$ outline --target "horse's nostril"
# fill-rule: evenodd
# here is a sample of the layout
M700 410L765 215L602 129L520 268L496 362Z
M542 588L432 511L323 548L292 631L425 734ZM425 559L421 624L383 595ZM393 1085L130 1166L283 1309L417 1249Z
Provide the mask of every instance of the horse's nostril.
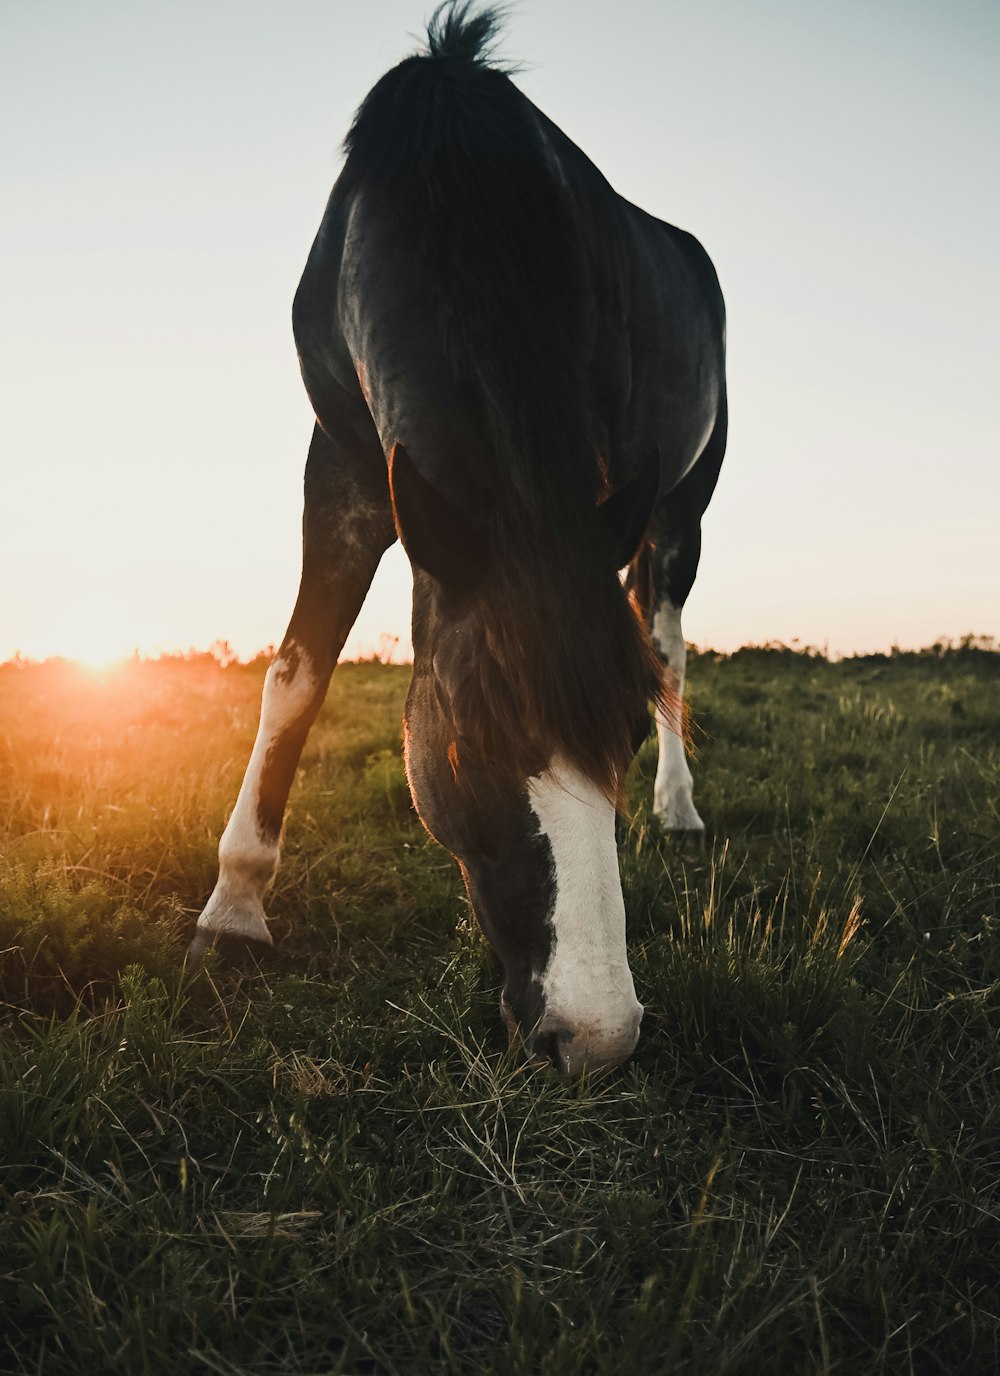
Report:
M573 1034L566 1030L537 1031L528 1039L528 1049L532 1059L539 1061L547 1061L560 1072L564 1067L564 1057L561 1053L563 1048L571 1041Z

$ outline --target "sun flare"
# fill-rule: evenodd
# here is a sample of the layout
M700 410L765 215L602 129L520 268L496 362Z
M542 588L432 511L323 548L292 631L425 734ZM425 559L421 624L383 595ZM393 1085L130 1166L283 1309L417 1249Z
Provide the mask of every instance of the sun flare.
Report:
M112 671L135 652L135 639L131 640L120 624L110 623L103 627L77 620L66 619L48 621L43 631L18 647L20 654L29 659L63 658L72 662L89 674L100 676Z
M104 679L122 667L128 656L121 654L111 654L103 656L89 654L81 656L72 656L72 662L89 677L96 679Z

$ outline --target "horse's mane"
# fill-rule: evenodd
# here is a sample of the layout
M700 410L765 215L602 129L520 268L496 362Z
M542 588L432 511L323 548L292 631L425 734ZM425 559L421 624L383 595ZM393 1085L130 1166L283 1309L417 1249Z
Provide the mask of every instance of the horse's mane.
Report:
M497 743L490 753L513 769L524 763L516 740L528 731L547 750L560 750L611 793L619 788L633 752L636 720L650 698L662 692L659 664L617 580L596 508L607 486L588 372L597 321L584 241L572 198L534 108L491 57L502 14L493 8L475 10L469 0L444 0L428 24L426 52L403 60L377 83L360 106L347 139L344 177L412 262L437 304L437 330L458 381L478 400L494 498L482 516L495 551L485 595L486 653L474 670Z

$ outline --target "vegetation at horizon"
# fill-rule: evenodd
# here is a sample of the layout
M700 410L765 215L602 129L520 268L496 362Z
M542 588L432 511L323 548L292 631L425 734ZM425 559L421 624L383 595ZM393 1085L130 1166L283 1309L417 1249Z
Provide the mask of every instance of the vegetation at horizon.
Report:
M277 945L264 971L181 970L186 940L215 879L215 849L255 732L265 660L223 665L210 655L128 663L100 678L62 661L0 665L0 1370L42 1376L159 1373L617 1373L988 1373L1000 1368L1000 653L971 639L957 646L837 661L776 647L689 656L696 799L713 837L704 854L673 849L649 814L656 743L639 752L620 838L632 968L646 1013L637 1054L621 1071L572 1084L530 1068L507 1046L497 1007L500 976L468 912L454 861L424 834L410 804L398 747L408 668L371 663L342 665L307 745L292 797L280 873L268 904Z

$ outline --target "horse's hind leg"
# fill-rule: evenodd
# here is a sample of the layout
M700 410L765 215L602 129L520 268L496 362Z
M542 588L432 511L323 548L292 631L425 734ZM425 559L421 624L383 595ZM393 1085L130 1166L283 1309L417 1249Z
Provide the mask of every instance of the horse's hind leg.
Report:
M266 676L258 732L237 801L219 844L219 880L198 922L189 955L197 956L216 942L233 953L271 942L262 901L277 869L281 827L287 798L306 736L322 704L336 661L362 604L383 552L395 539L384 459L378 451L359 459L329 439L317 425L306 464L303 530L303 565L299 593L286 634Z
M656 709L656 724L659 750L653 797L654 813L668 832L676 839L702 841L706 828L693 802L693 779L686 755L684 723L684 700L686 649L681 620L682 607L697 567L697 547L700 542L696 538L693 550L688 542L663 549L659 544L643 553L651 562L653 593L648 618L653 645L663 661L666 705Z
M667 707L656 711L659 752L654 787L654 813L674 839L702 842L706 827L694 804L692 775L685 750L684 703L686 652L681 612L695 580L701 552L701 518L714 490L725 451L727 415L723 404L716 427L703 453L685 479L657 505L649 532L650 538L638 556L631 580L646 615L653 643L663 662Z
M700 841L704 838L705 826L693 802L693 778L686 756L684 737L684 695L686 653L681 623L681 608L665 600L658 607L653 619L653 639L665 661L669 704L666 712L659 708L656 718L659 752L654 788L654 812L666 830L677 839Z

